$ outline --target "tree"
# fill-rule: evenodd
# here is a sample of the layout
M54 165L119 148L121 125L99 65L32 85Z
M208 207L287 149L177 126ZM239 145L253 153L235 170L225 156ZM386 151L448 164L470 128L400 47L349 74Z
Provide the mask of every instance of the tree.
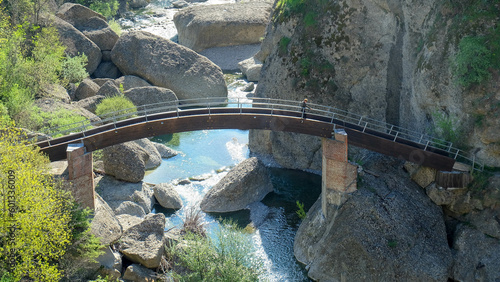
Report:
M0 231L2 239L0 243L0 268L4 273L9 272L17 282L24 277L28 277L37 281L58 281L62 275L58 268L57 261L64 255L66 247L71 242L71 229L69 225L72 218L67 206L69 196L67 191L56 189L53 178L47 174L47 167L48 159L41 155L37 147L27 143L23 132L12 127L8 128L3 127L0 131L0 185L3 189L0 199L3 207L0 211Z

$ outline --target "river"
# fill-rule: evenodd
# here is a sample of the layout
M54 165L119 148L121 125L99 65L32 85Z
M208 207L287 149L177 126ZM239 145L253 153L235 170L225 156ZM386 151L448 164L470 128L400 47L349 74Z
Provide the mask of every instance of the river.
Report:
M300 171L278 168L275 164L269 163L274 192L267 195L262 202L251 205L251 209L225 214L202 214L203 221L210 235L219 227L221 217L235 221L242 229L251 223L255 227L251 233L246 233L253 243L256 255L262 259L264 269L260 281L309 281L303 266L295 260L293 253L293 240L300 223L297 211L296 200L304 203L306 210L315 202L321 191L321 176ZM233 167L249 157L248 142L248 131L238 130L205 130L178 134L166 145L182 153L175 157L164 160L158 168L147 173L143 181L151 183L175 183L181 180L199 176L202 181L188 181L189 183L175 186L183 202L183 208L177 211L163 209L160 205L155 206L154 211L164 213L166 217L166 230L175 227L180 227L186 211L193 206L197 207L205 194L212 187ZM170 1L155 1L132 20L123 19L119 21L123 27L136 30L144 30L163 37L175 40L176 31L172 21L173 16L177 10L170 8ZM215 58L220 57L220 52L234 52L229 55L224 54L226 58L240 56L244 59L250 57L259 49L256 45L247 47L212 50L207 50L204 55L219 65ZM227 75L229 96L244 99L252 94L240 90L247 82L241 79L234 81L234 75ZM230 0L211 0L202 4L228 3L235 2ZM173 136L161 136L154 141L166 142ZM229 62L230 67L224 68L235 70L234 62ZM241 59L234 58L235 63ZM250 52L249 56L243 52Z

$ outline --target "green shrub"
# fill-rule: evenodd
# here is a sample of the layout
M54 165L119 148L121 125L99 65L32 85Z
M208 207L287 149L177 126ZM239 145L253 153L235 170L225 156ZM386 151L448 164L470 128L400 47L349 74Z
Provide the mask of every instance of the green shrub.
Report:
M306 27L313 26L316 24L316 19L315 21L316 16L314 12L310 11L309 12L308 11L304 17L304 23Z
M171 247L168 251L170 257L176 257L180 260L176 263L189 270L182 275L174 273L174 277L182 281L258 281L261 265L261 261L255 256L251 242L249 237L242 232L233 222L227 222L225 220L213 239L189 233L184 236L185 247L181 248L177 247Z
M97 0L90 4L89 8L109 19L115 16L118 10L119 6L119 4L117 0L102 1Z
M89 76L85 68L87 64L88 60L86 54L82 54L74 57L66 57L62 63L61 77L66 81L70 83L78 83Z
M34 114L32 119L37 122L36 123L42 132L51 133L64 130L83 125L83 123L79 123L88 120L82 116L72 112L66 109L56 109L51 112L44 112L37 108L33 110ZM89 124L86 121L85 124Z
M96 110L96 115L103 117L111 117L110 113L119 112L114 115L124 115L136 112L136 108L132 102L129 99L122 95L118 95L120 96L109 97L102 100L100 104L97 105ZM124 116L126 117L121 117L116 120L123 120L132 116Z
M121 36L122 32L121 26L120 25L116 20L112 19L108 22L108 23L111 29L119 36Z
M301 219L305 219L306 217L306 213L304 209L304 204L300 202L297 199L296 203L298 210L297 209L296 213L299 217Z
M437 137L444 140L451 142L455 144L460 142L461 134L461 129L458 124L458 120L451 117L440 112L436 111L432 114L434 123L433 134Z
M490 78L491 74L489 70L493 65L493 53L486 47L485 42L488 40L484 37L472 36L461 38L459 45L459 51L455 58L455 66L454 71L458 79L459 84L465 87L468 87L474 84L478 84Z
M283 55L286 54L287 54L288 46L291 41L291 39L287 37L282 37L279 42L279 53Z

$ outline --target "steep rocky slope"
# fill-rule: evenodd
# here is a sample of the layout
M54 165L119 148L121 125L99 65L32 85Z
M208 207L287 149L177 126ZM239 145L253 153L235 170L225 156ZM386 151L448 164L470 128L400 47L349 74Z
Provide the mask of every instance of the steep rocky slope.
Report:
M489 15L499 10L497 1L481 1L491 9L479 15L469 9L479 9L478 5L465 1L439 1L347 0L329 1L311 0L307 1L278 1L271 23L268 27L261 51L255 56L264 62L256 96L300 100L307 96L313 103L328 105L426 133L440 133L476 153L477 157L489 166L500 166L500 123L498 118L500 95L498 88L500 80L493 67L487 71L492 77L480 85L462 86L454 69L460 41L466 36L484 33L499 22L497 17ZM305 157L312 156L319 146L311 146L304 149L289 145L287 150L278 150L276 144L295 139L282 134L252 132L250 148L257 153L272 153L282 166L305 169L317 169L321 164L317 162L303 161L286 162L288 155L306 150ZM498 60L495 54L492 59Z

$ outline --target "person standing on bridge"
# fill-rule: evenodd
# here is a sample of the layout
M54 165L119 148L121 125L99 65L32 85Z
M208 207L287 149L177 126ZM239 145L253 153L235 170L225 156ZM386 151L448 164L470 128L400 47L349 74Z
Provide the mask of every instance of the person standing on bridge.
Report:
M305 120L306 118L306 108L311 109L309 105L306 103L308 103L308 99L306 97L302 102L301 106L302 108L302 119Z

